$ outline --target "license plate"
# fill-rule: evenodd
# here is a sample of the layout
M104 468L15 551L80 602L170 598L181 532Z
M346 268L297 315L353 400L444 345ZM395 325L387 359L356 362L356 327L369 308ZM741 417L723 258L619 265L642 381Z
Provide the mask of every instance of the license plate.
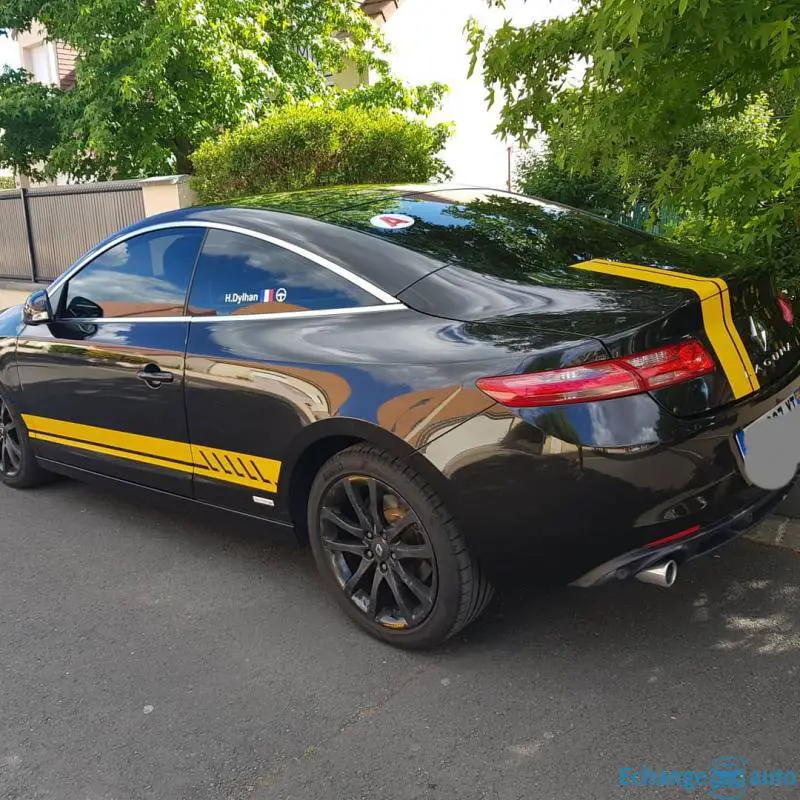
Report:
M744 459L747 455L747 437L749 432L752 437L753 430L758 426L764 425L774 418L786 415L791 415L796 418L792 424L800 426L800 386L788 398L781 403L741 430L736 435L736 442Z

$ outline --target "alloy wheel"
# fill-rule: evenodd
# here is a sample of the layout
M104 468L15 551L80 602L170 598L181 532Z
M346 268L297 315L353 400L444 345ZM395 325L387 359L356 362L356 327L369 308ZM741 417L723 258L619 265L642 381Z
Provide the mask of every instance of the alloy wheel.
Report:
M0 473L6 478L14 478L19 474L22 468L23 455L19 429L16 420L12 415L9 407L3 399L0 403Z
M323 498L320 515L322 545L328 557L328 562L342 591L366 617L384 627L392 629L408 629L420 625L433 609L437 590L437 572L434 552L428 535L418 516L394 489L374 477L350 475L338 480L329 487Z

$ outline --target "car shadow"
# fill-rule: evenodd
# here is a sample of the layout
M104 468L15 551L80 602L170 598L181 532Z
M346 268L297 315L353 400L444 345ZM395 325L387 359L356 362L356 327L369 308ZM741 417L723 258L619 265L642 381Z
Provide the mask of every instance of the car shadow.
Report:
M488 611L460 637L452 649L467 650L548 643L571 649L577 656L583 649L606 655L612 662L630 653L632 640L636 642L636 652L659 654L674 646L764 657L794 654L800 649L800 552L741 539L714 554L685 565L672 589L664 589L630 580L614 582L590 589L566 587L543 589L520 585L502 587Z
M630 580L614 582L590 589L539 587L517 583L497 587L495 598L480 618L460 634L422 658L441 655L458 658L490 650L500 652L530 648L567 649L577 656L583 651L605 656L611 664L627 656L635 639L637 654L651 652L654 658L673 646L764 657L793 654L800 649L800 552L741 539L715 553L682 567L675 585L667 590ZM327 607L309 549L300 547L291 528L147 493L146 506L128 494L61 480L47 487L46 493L69 506L90 508L106 520L120 515L134 519L147 537L167 538L186 547L257 570L271 570L279 563L283 578L295 583L298 593L319 610ZM341 616L341 626L351 625Z

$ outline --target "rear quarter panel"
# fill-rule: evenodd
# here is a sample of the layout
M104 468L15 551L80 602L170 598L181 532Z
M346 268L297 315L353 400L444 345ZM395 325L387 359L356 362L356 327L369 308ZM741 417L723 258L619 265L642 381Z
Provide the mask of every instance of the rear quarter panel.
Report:
M514 331L513 335L478 325L440 319L404 309L334 316L258 319L195 320L191 323L186 362L187 409L191 442L279 461L280 466L274 513L285 518L288 512L285 500L294 464L315 442L330 436L350 436L374 442L404 457L493 406L493 401L474 387L477 377L516 371L532 351L548 352L588 346L562 335ZM236 494L206 498L226 505L231 499L255 514L251 491L243 489Z

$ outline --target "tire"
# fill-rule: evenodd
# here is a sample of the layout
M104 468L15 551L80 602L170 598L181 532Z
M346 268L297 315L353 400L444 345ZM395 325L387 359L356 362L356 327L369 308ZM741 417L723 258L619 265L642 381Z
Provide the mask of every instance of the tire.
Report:
M326 462L315 477L308 501L308 523L311 547L323 581L347 615L372 636L396 646L409 649L432 648L455 634L475 619L491 600L493 589L443 502L417 471L401 459L373 445L362 444L345 449Z
M0 394L0 481L7 486L17 489L27 489L46 483L51 479L51 475L40 466L34 455L27 429L22 419L16 412L3 394Z

